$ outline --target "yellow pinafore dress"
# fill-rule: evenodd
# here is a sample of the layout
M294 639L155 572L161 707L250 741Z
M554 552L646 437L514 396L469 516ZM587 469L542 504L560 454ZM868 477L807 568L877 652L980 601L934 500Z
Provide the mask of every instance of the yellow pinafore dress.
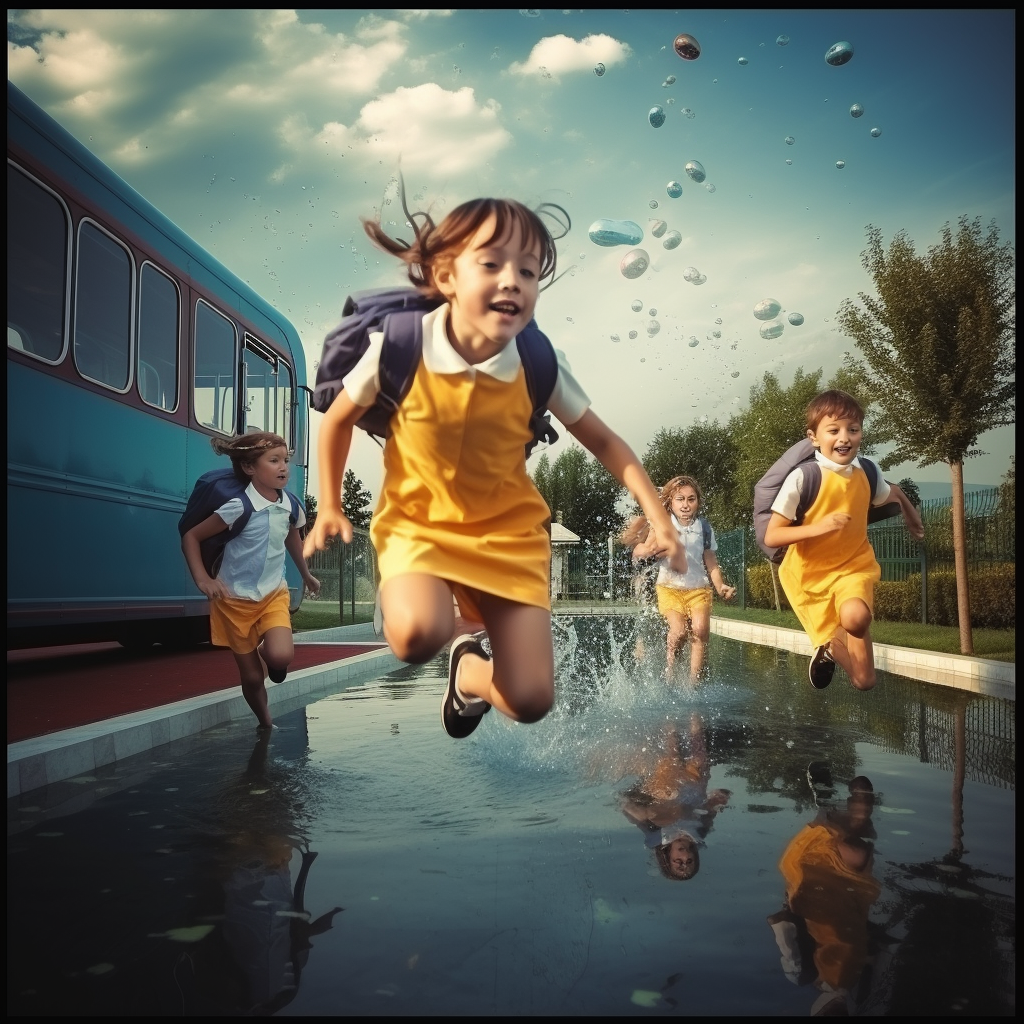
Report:
M871 497L869 480L862 468L855 467L849 476L821 467L821 489L805 515L803 525L813 524L836 512L848 513L853 519L842 529L789 546L779 570L779 578L790 603L814 648L826 644L834 637L840 626L839 609L846 600L859 597L873 611L874 584L880 579L881 571L867 536L867 520Z
M521 603L550 609L550 564L549 509L527 473L524 446L533 436L528 424L533 410L522 366L513 382L503 382L474 369L452 374L432 373L421 359L410 390L390 420L391 433L384 448L384 480L369 532L377 554L382 584L402 574L424 573L452 583L462 616L481 621L472 593L473 589Z

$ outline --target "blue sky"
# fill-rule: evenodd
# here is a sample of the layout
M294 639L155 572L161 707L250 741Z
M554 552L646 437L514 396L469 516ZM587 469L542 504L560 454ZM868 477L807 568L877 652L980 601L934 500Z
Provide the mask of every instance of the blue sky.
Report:
M539 11L161 11L16 11L8 13L9 77L125 179L294 321L312 366L348 292L401 282L395 262L371 248L358 221L379 211L398 228L394 180L401 166L412 206L442 215L463 200L486 194L560 203L572 215L573 231L560 245L561 280L540 298L537 319L569 359L599 413L641 453L659 427L687 426L697 417L723 420L746 404L750 387L769 369L788 384L796 368L834 370L852 344L834 329L839 303L872 286L859 263L868 222L880 227L886 242L902 227L922 250L961 215L997 221L1004 239L1014 241L1014 14L1007 11ZM591 244L586 228L601 217L633 220L643 226L651 268L635 282L618 272L625 250ZM979 439L987 453L964 466L968 483L997 483L1015 449L1013 429L1003 428ZM773 341L761 339L752 306L769 295L806 320ZM379 452L366 438L357 438L350 464L375 494L380 480ZM695 62L677 58L671 43L680 31L695 35L703 50ZM945 483L947 467L910 465L889 474ZM853 43L855 57L841 68L826 65L823 54L839 39ZM655 217L683 236L678 248L667 252L649 230ZM683 171L687 160L701 161L708 179L697 185ZM647 112L659 104L667 114L663 127L651 128ZM682 276L695 266L707 281L695 286ZM665 194L670 179L684 184L680 199ZM649 338L645 327L653 317L661 329Z

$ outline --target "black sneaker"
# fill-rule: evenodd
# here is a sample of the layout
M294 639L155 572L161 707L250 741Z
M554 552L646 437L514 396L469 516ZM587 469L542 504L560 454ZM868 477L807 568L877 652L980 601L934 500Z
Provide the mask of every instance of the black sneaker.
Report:
M287 668L273 669L268 668L268 676L271 681L276 684L282 683L287 678Z
M817 648L810 662L808 673L810 682L815 688L820 689L828 687L832 680L835 672L836 664L827 645L822 645Z
M465 654L474 654L486 660L491 659L477 638L472 635L464 634L453 641L450 647L448 684L442 699L441 710L442 723L447 734L453 738L465 738L475 730L484 714L492 707L481 699L466 702L458 695L455 684L459 662Z

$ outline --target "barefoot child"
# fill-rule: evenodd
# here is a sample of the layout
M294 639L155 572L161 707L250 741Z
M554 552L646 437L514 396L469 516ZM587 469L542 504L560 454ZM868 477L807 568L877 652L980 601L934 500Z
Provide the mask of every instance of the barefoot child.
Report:
M688 568L685 573L679 573L663 562L659 566L656 588L658 609L668 623L667 656L668 663L667 674L672 674L679 651L689 632L691 638L691 682L696 682L704 666L709 635L712 600L712 584L723 600L730 600L736 593L735 588L725 583L716 555L717 545L712 528L699 514L702 498L700 487L696 480L688 476L677 476L666 483L661 490L661 498L685 549ZM646 544L642 543L633 548L633 559L648 557L651 553Z
M442 702L442 724L451 737L469 736L491 705L515 721L536 722L552 707L554 695L549 579L550 566L549 509L526 472L524 445L531 440L531 400L515 338L532 320L541 281L555 273L555 243L540 216L514 200L480 199L459 205L437 226L427 214L409 215L417 237L411 245L388 237L378 222L363 222L368 235L379 247L405 262L411 283L441 304L422 316L422 353L412 383L390 418L381 495L370 526L381 575L380 598L385 637L398 658L415 664L429 661L450 642L454 631L453 593L463 618L485 624L493 656L470 634L451 641L448 686ZM306 554L322 549L335 534L350 542L353 528L340 507L341 485L353 427L376 400L381 387L383 334L374 332L364 357L346 377L322 421L319 437L320 502L318 518L305 543ZM685 568L680 546L650 481L633 451L596 416L561 356L548 408L634 495L655 527L657 551Z
M284 439L274 433L256 432L230 439L212 439L215 452L229 455L236 477L249 483L244 493L253 510L241 533L227 542L217 576L212 578L203 561L200 543L229 528L244 512L243 498L234 497L182 536L182 549L196 585L209 598L212 644L231 648L238 668L244 697L262 727L272 726L264 680L268 672L273 683L283 682L294 653L289 606L289 593L284 576L286 550L301 572L305 586L312 595L318 593L321 584L309 572L304 559L300 534L305 518L299 501L283 492L290 475L288 447ZM293 505L297 521L292 523Z
M810 681L817 689L829 686L837 663L844 668L856 689L869 690L876 684L870 628L872 618L874 585L882 574L867 536L868 506L898 502L912 538L923 539L924 527L916 509L898 486L887 483L876 470L877 484L874 496L857 453L862 442L863 408L852 396L834 389L818 395L806 409L807 437L811 440L821 472L820 490L799 525L794 525L800 497L802 468L798 467L787 476L773 504L764 543L776 547L789 546L778 572L784 591L815 649L809 668Z

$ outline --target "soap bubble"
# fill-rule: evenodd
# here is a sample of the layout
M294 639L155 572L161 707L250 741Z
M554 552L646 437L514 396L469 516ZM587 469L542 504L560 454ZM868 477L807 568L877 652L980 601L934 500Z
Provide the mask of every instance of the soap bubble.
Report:
M628 334L629 340L635 340L639 333L635 330L631 330Z
M753 306L753 314L757 319L765 321L774 319L781 311L781 303L773 298L765 298Z
M737 61L738 65L745 66L749 64L748 58L744 57L739 57Z
M673 230L668 232L662 242L664 249L671 250L681 245L682 237L679 231Z
M617 343L621 341L620 336L617 334L612 334L610 337L612 342L613 342Z
M668 75L662 84L662 87L665 88L669 87L675 83L677 79L675 75Z
M844 65L850 61L854 54L854 48L848 41L841 41L836 43L826 52L825 59L826 63L832 66L837 67Z
M658 201L654 199L651 199L648 204L649 208L654 209L658 209L659 205Z
M643 304L642 300L636 299L631 304L631 309L635 312L640 312L643 308Z
M706 173L702 164L696 160L686 161L684 168L686 173L694 182L699 183L703 182L706 177Z
M649 337L652 337L658 334L660 330L660 324L657 320L653 319L646 324L646 331Z
M664 110L661 106L653 106L648 113L648 120L652 127L659 128L665 123L666 117Z
M770 340L780 337L784 330L784 324L776 320L765 324L759 330L760 335L763 339Z
M787 136L784 140L785 144L791 146L795 144L795 138L792 136Z
M637 245L644 237L643 229L633 221L625 220L614 220L601 218L593 222L588 230L588 234L592 242L600 246L609 247L621 245Z
M648 311L649 316L653 318L657 316L657 309L653 307Z
M686 269L683 274L684 281L693 282L701 275L697 268L691 266Z
M666 192L669 197L674 199L680 197L683 192L683 188L680 182L676 181L670 181L666 187Z
M850 108L850 115L854 118L858 118L864 115L864 107L859 103L854 103Z
M606 71L606 66L602 63L598 62L595 66L593 70L595 75L598 77L603 77Z
M803 315L797 312L793 312L788 315L788 322L794 326L800 326L806 321Z
M653 220L650 225L650 232L653 237L658 238L662 237L668 229L667 223L663 220Z
M620 263L620 271L624 277L631 280L641 277L649 267L650 261L649 255L645 250L638 248L632 250L624 256Z
M717 189L715 185L710 182L706 182L705 187L706 191L710 193L715 193Z
M843 169L846 165L844 160L838 160L835 165L837 169Z
M673 44L675 51L680 58L691 61L699 58L701 51L700 45L696 39L691 35L682 33L675 38Z
M691 336L691 337L688 343L688 347L695 348L700 344L699 339L695 336Z
M783 34L777 37L776 41L777 45L782 46L786 46L790 41L790 36Z
M875 138L880 137L883 131L879 128L875 127L870 130L870 135Z

